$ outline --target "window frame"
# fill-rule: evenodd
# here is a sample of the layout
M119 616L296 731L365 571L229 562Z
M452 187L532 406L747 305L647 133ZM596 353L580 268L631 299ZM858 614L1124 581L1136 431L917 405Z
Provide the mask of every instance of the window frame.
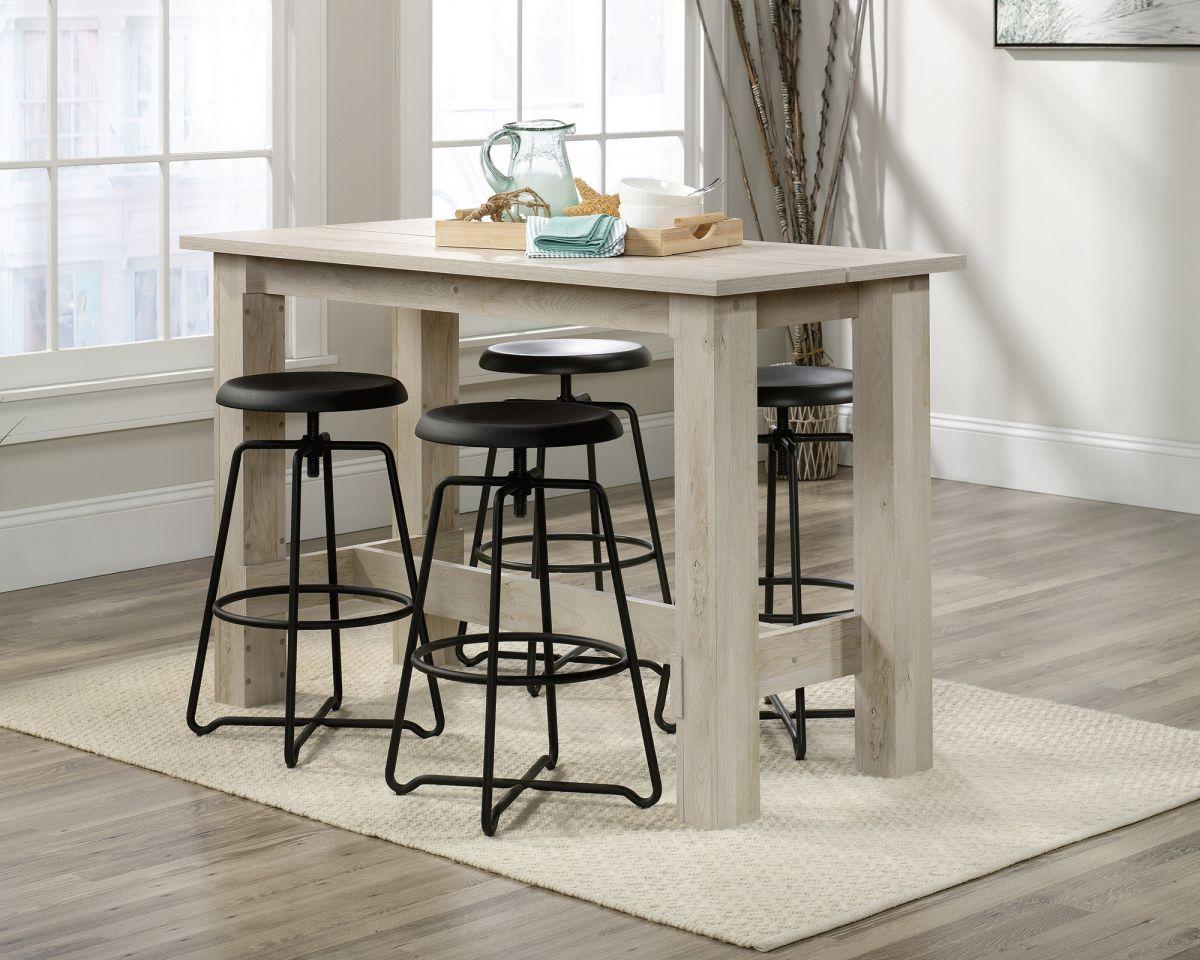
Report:
M172 0L159 0L159 33L158 150L152 153L93 157L61 157L56 126L58 86L58 5L47 3L45 26L46 47L45 112L47 156L37 160L0 160L0 171L23 170L45 172L47 182L46 346L43 350L0 357L0 394L10 403L72 393L77 386L92 394L108 385L115 390L162 381L163 375L203 376L212 366L212 334L171 337L171 252L169 226L171 203L170 164L190 160L264 158L271 167L271 217L274 227L325 221L324 156L325 24L326 0L271 0L271 146L248 150L172 151L170 141L170 17ZM60 349L58 323L59 171L70 168L132 164L155 164L159 173L160 254L158 267L157 338L146 341ZM327 353L326 311L323 304L289 302L289 358L307 367L335 362ZM320 156L319 176L307 175L307 189L298 190L293 159L302 150L316 149ZM297 27L309 34L319 30L319 63L312 63L314 42L304 42L304 71L296 70ZM27 437L30 431L18 430L8 439L11 444ZM298 79L311 88L300 98L294 88ZM95 424L81 424L78 433L93 432ZM297 99L304 99L305 110L296 110ZM55 435L63 435L68 426L60 424ZM321 110L311 110L313 100L323 105ZM121 90L120 102L126 104L126 90Z

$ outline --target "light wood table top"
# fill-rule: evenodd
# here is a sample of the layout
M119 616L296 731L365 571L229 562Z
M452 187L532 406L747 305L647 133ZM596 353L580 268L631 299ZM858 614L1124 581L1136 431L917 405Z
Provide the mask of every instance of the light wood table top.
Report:
M432 218L235 232L181 237L181 248L256 257L483 277L669 293L724 296L889 279L965 269L964 255L747 241L741 246L666 257L624 257L605 259L528 259L519 251L434 247Z

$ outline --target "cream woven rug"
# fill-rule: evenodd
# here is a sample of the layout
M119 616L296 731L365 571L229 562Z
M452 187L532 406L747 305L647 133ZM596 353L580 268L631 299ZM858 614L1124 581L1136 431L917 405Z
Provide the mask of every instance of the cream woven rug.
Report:
M648 812L616 799L525 793L506 813L494 840L481 836L478 791L428 787L402 798L391 794L381 778L387 742L385 731L317 731L292 772L282 767L280 730L223 729L201 739L188 732L182 719L191 666L187 654L173 654L57 676L0 691L0 725L83 749L700 934L764 951L836 927L1077 840L1153 815L1200 797L1200 734L945 681L935 688L936 763L933 771L896 782L854 774L852 721L811 721L809 761L795 763L778 723L763 723L761 820L739 829L703 833L675 822L673 737L657 735L666 793ZM560 695L561 777L610 779L644 788L646 779L627 678L565 688ZM403 740L400 774L480 770L483 692L478 688L444 684L449 729L439 740ZM399 670L391 665L387 627L346 635L346 712L390 717ZM501 694L497 772L520 773L544 748L544 702L512 689ZM311 706L327 679L327 638L318 634L303 642L301 685ZM840 681L812 689L809 705L848 705L851 684ZM429 716L423 686L418 716Z

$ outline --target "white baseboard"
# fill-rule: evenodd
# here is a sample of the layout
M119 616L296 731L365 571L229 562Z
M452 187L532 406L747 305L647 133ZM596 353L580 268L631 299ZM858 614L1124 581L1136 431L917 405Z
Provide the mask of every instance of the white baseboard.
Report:
M932 469L935 477L1049 494L1191 513L1200 513L1200 444L1146 438L940 414L932 416Z
M936 478L1156 509L1200 514L1200 444L1170 441L936 413L931 416L931 474ZM839 409L839 429L853 432L853 415L850 405ZM853 466L852 444L843 444L842 463Z
M0 592L170 563L211 555L213 544L212 484L208 481L4 512L0 514ZM384 527L392 522L383 459L373 456L335 463L337 525L340 533ZM669 477L673 469L673 421L670 411L640 418L651 478ZM637 470L631 442L624 438L604 448L599 460L599 478L607 487L637 482ZM324 532L319 482L305 478L303 485L302 536L311 538ZM548 470L566 476L582 476L586 469L583 449L550 452ZM482 473L485 462L485 449L463 449L460 467L464 473ZM468 496L462 505L465 510L475 509ZM497 468L506 472L510 465L502 460Z
M1190 513L1200 513L1200 445L940 414L932 415L932 473L939 478ZM0 513L0 592L207 556L211 553L213 533L211 483L204 482ZM339 462L336 471L338 527L343 532L375 528L391 522L382 461L373 457ZM670 477L673 469L673 414L666 412L641 418L651 477ZM604 450L599 463L601 481L610 487L637 482L636 465L630 441L626 437ZM319 488L305 479L303 536L319 536L322 522ZM575 449L551 452L549 470L567 476L583 475L584 451ZM460 463L464 473L482 473L486 451L465 449ZM851 411L842 410L839 428L853 431ZM846 463L852 459L851 445L846 444Z

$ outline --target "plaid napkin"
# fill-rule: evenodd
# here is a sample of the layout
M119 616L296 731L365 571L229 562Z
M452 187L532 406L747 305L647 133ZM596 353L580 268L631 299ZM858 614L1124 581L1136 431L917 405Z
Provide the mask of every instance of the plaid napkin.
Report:
M526 221L526 256L556 258L604 258L623 255L626 227L624 221L607 215L593 215L577 217L528 217Z

